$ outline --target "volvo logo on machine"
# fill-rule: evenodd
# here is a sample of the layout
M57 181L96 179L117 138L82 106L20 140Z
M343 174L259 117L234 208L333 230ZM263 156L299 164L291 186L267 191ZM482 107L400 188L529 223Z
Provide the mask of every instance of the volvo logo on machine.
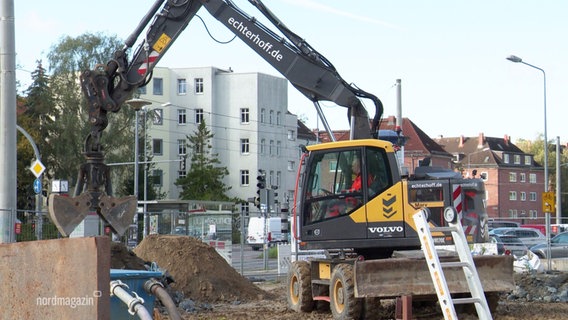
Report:
M382 234L401 233L402 233L404 229L403 228L402 226L381 226L377 227L368 227L369 232L371 233Z

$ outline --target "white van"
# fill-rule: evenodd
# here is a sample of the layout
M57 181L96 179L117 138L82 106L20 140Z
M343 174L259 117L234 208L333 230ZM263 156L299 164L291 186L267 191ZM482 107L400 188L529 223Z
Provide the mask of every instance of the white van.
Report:
M262 248L264 244L265 240L265 217L251 217L249 220L247 235L246 240L247 244L251 245L252 249L256 251ZM266 229L268 234L267 236L269 245L280 242L285 242L286 238L281 231L282 227L281 218L279 217L273 217L269 219L269 224Z

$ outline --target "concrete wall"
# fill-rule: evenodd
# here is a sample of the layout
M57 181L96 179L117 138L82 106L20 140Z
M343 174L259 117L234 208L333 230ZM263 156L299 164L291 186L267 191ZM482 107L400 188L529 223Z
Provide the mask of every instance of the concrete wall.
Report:
M0 311L0 318L5 319L110 319L110 305L110 243L108 237L92 237L88 238L74 238L4 244L0 244L0 282L2 286L0 293L0 300L2 304Z

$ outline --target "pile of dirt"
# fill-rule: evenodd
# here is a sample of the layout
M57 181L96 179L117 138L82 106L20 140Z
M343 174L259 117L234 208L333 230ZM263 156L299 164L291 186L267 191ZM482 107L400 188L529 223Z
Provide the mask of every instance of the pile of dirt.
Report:
M122 243L115 242L111 242L110 250L111 252L111 269L117 269L140 270L146 270L145 261L137 256Z
M156 262L160 268L168 272L173 278L175 282L170 287L181 292L185 298L189 298L195 301L206 302L242 302L269 298L267 292L259 288L241 275L233 268L216 252L214 248L193 237L169 235L149 235L133 250L137 256L146 261Z

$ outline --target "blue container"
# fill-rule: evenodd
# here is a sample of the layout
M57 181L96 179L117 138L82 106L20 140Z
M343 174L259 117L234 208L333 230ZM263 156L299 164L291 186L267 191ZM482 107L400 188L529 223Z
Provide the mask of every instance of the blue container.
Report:
M126 284L129 288L124 290L130 292L134 292L144 300L144 307L148 310L151 315L153 312L155 297L144 290L144 283L151 278L159 278L162 276L162 272L156 271L130 270L120 269L110 269L110 281L119 280ZM135 315L131 315L128 311L127 305L115 296L111 296L110 306L111 304L110 317L113 320L122 320L139 319Z

